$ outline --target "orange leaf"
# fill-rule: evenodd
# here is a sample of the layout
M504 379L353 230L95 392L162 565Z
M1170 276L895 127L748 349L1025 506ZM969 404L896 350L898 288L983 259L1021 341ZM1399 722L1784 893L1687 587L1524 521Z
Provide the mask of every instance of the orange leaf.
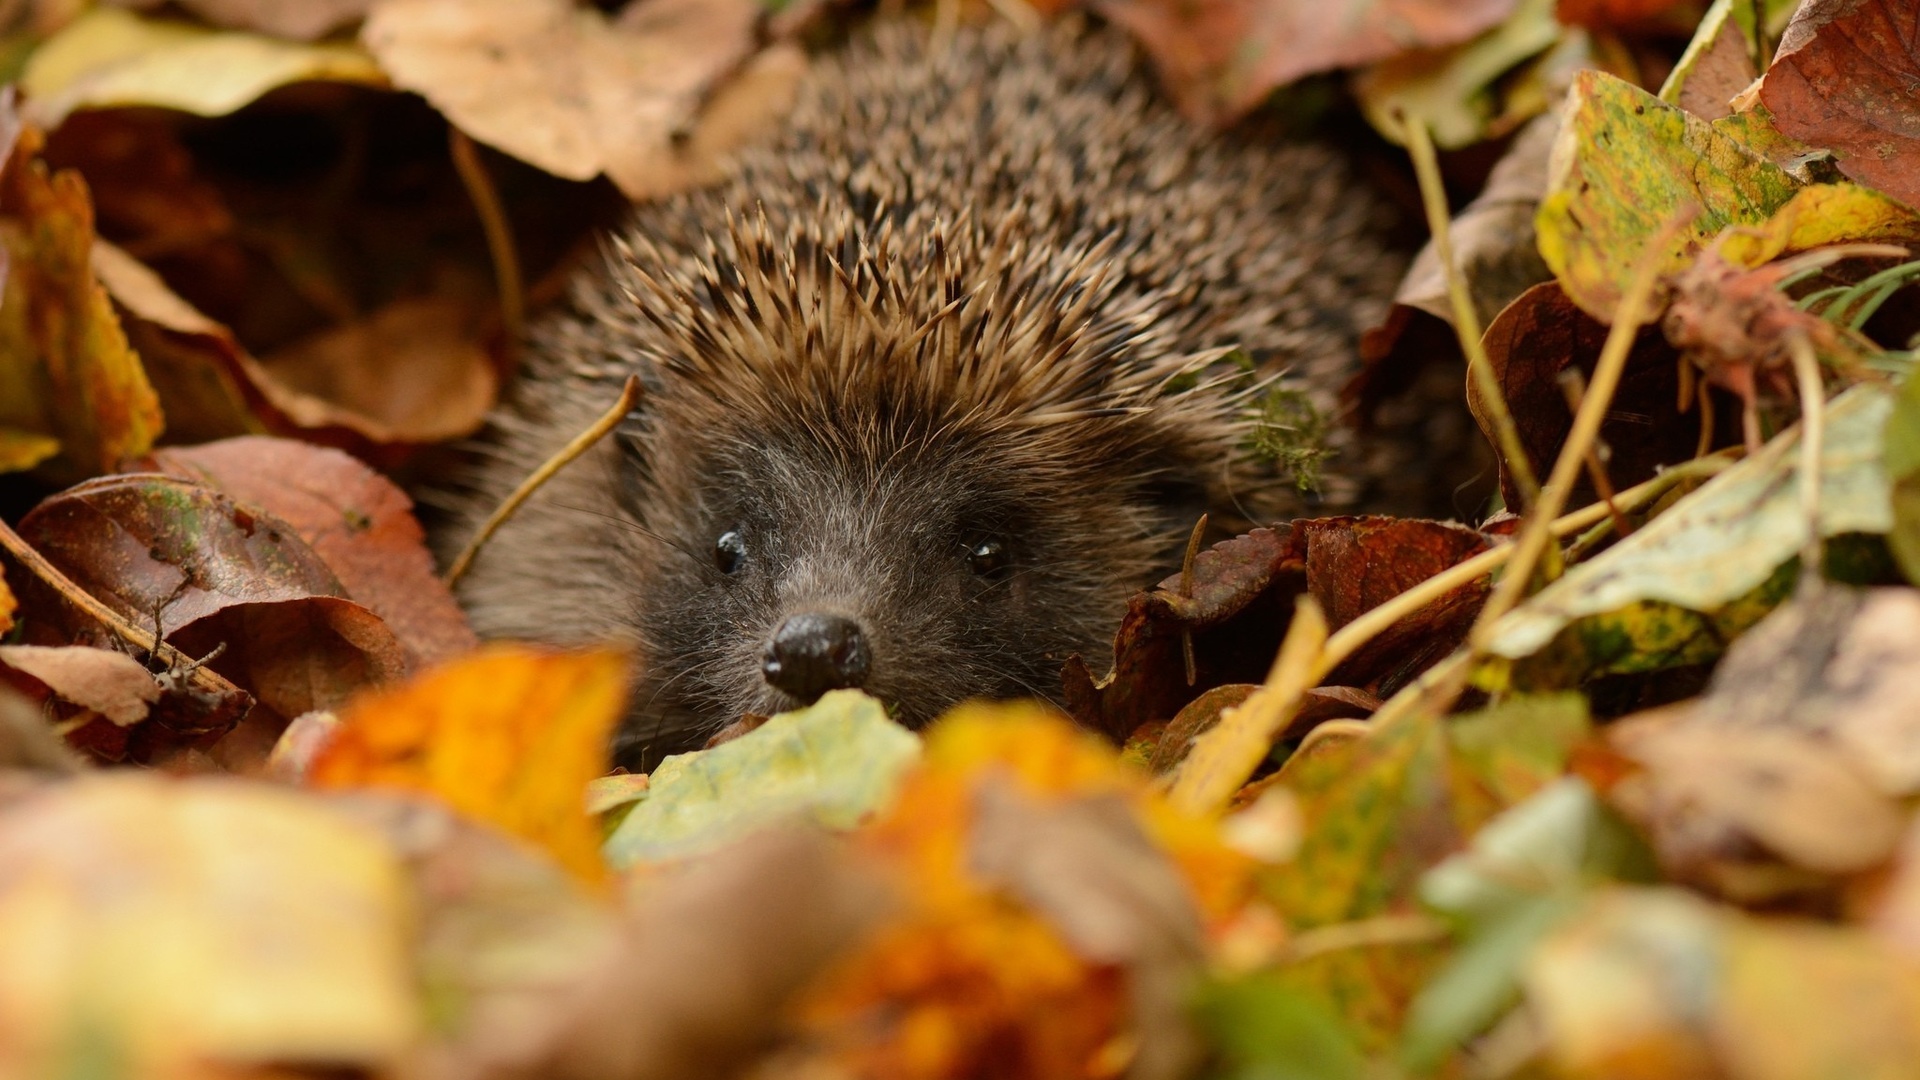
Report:
M17 602L6 584L4 577L0 577L0 634L6 633L13 625L13 616L17 608Z
M340 711L341 729L315 757L307 783L322 789L380 787L424 791L469 817L536 844L585 881L602 881L606 872L599 853L599 829L586 812L586 784L604 771L608 738L623 709L628 659L615 649L560 654L521 646L492 646L431 671L403 685L363 694Z

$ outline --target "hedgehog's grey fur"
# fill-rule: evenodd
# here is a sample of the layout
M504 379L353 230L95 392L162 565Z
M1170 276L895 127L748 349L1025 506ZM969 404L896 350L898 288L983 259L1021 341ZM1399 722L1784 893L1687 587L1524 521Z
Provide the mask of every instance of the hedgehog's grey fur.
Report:
M1203 508L1281 512L1292 486L1248 453L1249 397L1220 356L1237 347L1332 411L1360 329L1379 320L1400 265L1382 241L1383 212L1332 149L1212 138L1183 121L1156 94L1118 33L1071 23L1027 38L1006 27L966 31L935 52L922 29L892 23L817 65L780 137L742 157L722 184L639 208L602 269L578 280L570 305L531 335L528 370L496 421L492 460L476 477L476 517L610 403L627 372L641 373L648 396L621 432L547 486L489 545L459 592L482 635L568 643L615 637L633 641L645 667L623 743L629 758L682 748L738 717L794 705L760 678L759 650L781 617L809 609L853 616L865 626L875 658L869 689L914 723L969 695L1058 694L1058 662L1071 652L1103 655L1127 593L1156 579ZM986 580L973 575L965 554L982 537L1006 543L1013 566ZM731 575L714 563L714 537L730 528L746 538L748 555ZM1335 463L1326 496L1337 504L1353 494Z

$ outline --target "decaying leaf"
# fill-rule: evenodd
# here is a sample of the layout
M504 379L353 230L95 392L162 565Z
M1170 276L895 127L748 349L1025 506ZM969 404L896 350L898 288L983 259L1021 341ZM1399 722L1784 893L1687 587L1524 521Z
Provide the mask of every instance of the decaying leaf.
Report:
M646 799L630 812L606 842L605 857L616 867L692 855L713 849L771 824L799 818L843 830L888 805L905 770L919 759L920 740L890 720L880 702L851 690L830 692L803 710L777 715L749 733L707 750L668 758L651 773Z
M179 5L212 25L255 31L275 37L306 41L316 40L363 17L378 0L180 0ZM150 6L142 0L119 0L126 6Z
M131 622L154 629L196 658L220 652L211 665L248 689L282 718L339 705L355 689L401 676L411 663L405 649L376 614L347 598L336 577L290 525L200 485L156 474L128 474L98 479L49 498L20 522L21 535L69 578ZM47 626L45 631L85 641L84 626Z
M1491 369L1513 416L1522 446L1537 470L1555 461L1574 418L1559 378L1570 369L1591 377L1609 329L1574 305L1555 281L1534 286L1511 303L1487 329L1483 340ZM1651 478L1663 466L1677 465L1696 456L1702 419L1697 403L1689 402L1691 414L1680 413L1677 402L1679 381L1678 355L1655 328L1643 328L1636 337L1599 435L1608 453L1603 463L1610 482L1617 491ZM1729 406L1715 411L1722 428L1708 438L1711 446L1724 445L1735 431L1736 410ZM1476 385L1468 384L1466 398L1483 432L1492 435L1492 423ZM1584 471L1570 495L1570 505L1586 504L1598 496ZM1499 480L1507 507L1524 505L1505 462Z
M1763 227L1802 193L1805 185L1737 137L1736 118L1708 123L1617 79L1597 72L1584 72L1576 79L1537 221L1541 254L1570 298L1588 314L1609 323L1643 250L1675 217L1691 208L1697 212L1660 264L1665 276L1683 269L1692 254L1731 227ZM1897 243L1915 238L1920 219L1895 207L1863 205L1846 215L1796 215L1730 255L1749 267L1783 253L1844 241Z
M605 173L630 197L641 200L714 178L720 157L780 115L805 64L802 54L788 46L755 53L754 30L764 11L751 0L643 0L612 19L564 0L388 0L370 14L361 38L398 85L421 94L467 134L561 177L583 180Z
M619 652L552 653L505 645L493 646L434 669L401 686L364 693L339 711L340 726L309 767L306 783L320 789L395 788L429 794L462 813L543 848L572 873L594 883L604 878L597 827L585 811L586 783L604 770L607 741L620 714L626 689L626 658Z
M1355 93L1372 126L1397 142L1404 123L1425 124L1435 145L1452 149L1470 145L1505 131L1490 131L1498 103L1493 83L1522 62L1556 44L1564 33L1553 12L1553 0L1519 0L1510 16L1486 32L1461 45L1445 50L1416 49L1388 57L1362 72L1355 80ZM1503 117L1508 131L1527 117ZM1564 84L1542 95L1543 100L1559 97Z
M478 642L446 586L438 578L411 500L389 480L342 452L282 439L246 437L188 448L166 448L152 456L157 470L206 484L241 502L261 508L290 525L338 578L347 595L379 615L421 663L432 663L473 649Z
M1911 7L1896 0L1810 0L1798 9L1761 87L1760 96L1783 132L1807 143L1835 150L1842 172L1914 206L1920 203L1920 112L1911 89L1920 75L1920 43L1914 38Z
M1808 523L1798 501L1798 430L1774 438L1760 454L1739 462L1607 551L1574 568L1495 623L1486 645L1494 656L1515 660L1541 655L1519 674L1531 685L1573 685L1565 681L1603 670L1653 670L1655 666L1704 662L1719 656L1725 641L1754 622L1782 596L1775 576L1798 554L1813 526L1825 538L1853 532L1883 534L1892 526L1886 478L1880 462L1879 434L1892 403L1885 388L1865 383L1835 398L1828 406L1818 523ZM1771 591L1751 606L1741 603L1765 586Z
M34 52L20 78L29 99L28 118L51 129L77 109L154 105L210 117L231 113L273 89L293 82L323 80L385 85L384 75L369 56L356 46L334 43L300 44L249 33L215 30L172 20L151 18L118 8L104 7L85 13Z
M400 865L375 834L282 787L215 779L175 780L131 771L86 776L12 803L0 821L0 985L0 1072L17 1077L76 1075L107 1059L131 1075L187 1075L214 1060L236 1067L308 1064L380 1070L396 1066L419 1035L424 1017L410 978L406 939L411 916Z

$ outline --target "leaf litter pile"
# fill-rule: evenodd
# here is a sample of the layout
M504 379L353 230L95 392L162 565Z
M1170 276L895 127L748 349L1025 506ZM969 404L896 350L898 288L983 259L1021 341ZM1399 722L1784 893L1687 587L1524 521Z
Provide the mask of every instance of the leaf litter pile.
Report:
M1913 1077L1920 1066L1920 381L1911 380L1920 296L1920 5L1910 0L1094 0L1088 7L1139 36L1168 93L1196 124L1334 107L1369 125L1378 170L1432 229L1350 395L1360 409L1434 360L1469 359L1459 391L1498 459L1497 493L1464 524L1362 516L1283 522L1195 552L1181 573L1131 600L1110 656L1068 663L1064 715L1042 704L962 705L921 737L848 690L637 775L605 775L604 745L625 704L628 657L477 644L436 568L404 486L429 487L508 382L526 313L555 297L622 205L710 179L729 149L775 125L809 56L866 15L840 4L683 0L577 7L565 0L27 0L1 6L10 90L0 120L0 1076L25 1078L1258 1077ZM959 18L1045 19L1074 3L906 6L942 34Z

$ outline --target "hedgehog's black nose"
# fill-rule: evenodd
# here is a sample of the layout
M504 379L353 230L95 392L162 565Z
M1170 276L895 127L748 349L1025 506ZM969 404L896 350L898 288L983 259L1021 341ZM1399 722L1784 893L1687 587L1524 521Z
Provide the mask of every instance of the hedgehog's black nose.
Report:
M770 685L808 703L828 690L862 686L871 669L871 654L859 623L838 615L807 613L789 617L777 628L762 657L762 674Z

